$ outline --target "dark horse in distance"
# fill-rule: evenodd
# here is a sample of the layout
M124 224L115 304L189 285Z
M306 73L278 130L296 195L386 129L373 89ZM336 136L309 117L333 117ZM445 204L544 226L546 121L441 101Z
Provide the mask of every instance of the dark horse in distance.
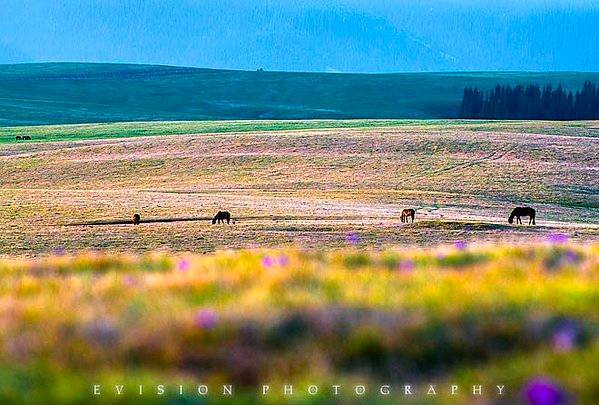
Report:
M140 214L136 213L135 215L134 213L133 219L133 223L134 225L138 225L140 224L140 220L141 220Z
M220 223L226 221L227 224L231 223L230 222L231 216L230 212L226 211L219 211L214 217L212 220L212 224Z
M508 219L508 223L512 224L514 220L514 216L516 219L516 223L522 224L521 216L525 216L523 217L529 216L529 226L531 223L536 226L535 220L536 212L533 208L529 207L516 207L511 213Z
M415 210L413 209L404 209L401 214L401 221L402 223L406 223L409 222L409 218L411 217L411 221L413 224L415 217Z

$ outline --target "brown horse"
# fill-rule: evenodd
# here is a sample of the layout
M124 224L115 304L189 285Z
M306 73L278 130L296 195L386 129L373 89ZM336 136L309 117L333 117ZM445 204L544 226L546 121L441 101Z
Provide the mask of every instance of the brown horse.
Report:
M401 214L401 221L402 223L406 223L409 222L409 218L411 217L411 222L413 223L415 219L415 210L413 209L404 209Z
M140 214L136 213L135 215L134 213L133 219L133 223L134 225L138 225L140 224L140 220L141 220Z
M230 212L226 211L219 211L212 220L212 224L220 223L226 221L228 225L230 222L231 216Z
M529 216L529 224L536 225L535 219L536 215L536 211L530 207L516 207L511 213L508 219L508 223L512 224L515 216L516 220L516 223L522 224L521 216Z

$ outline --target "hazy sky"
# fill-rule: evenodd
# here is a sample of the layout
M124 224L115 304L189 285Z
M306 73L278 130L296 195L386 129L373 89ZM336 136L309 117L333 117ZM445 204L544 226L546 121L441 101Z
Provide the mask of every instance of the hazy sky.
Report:
M502 0L492 1L470 0L309 0L305 1L283 0L0 0L0 63L35 61L86 61L152 63L235 69L254 69L261 67L270 70L368 72L478 70L599 71L599 0Z

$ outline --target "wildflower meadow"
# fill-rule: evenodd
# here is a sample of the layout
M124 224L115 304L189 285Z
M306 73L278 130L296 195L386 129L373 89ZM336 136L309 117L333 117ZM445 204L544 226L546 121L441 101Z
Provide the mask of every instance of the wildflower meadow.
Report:
M117 400L180 403L198 400L227 400L218 392L224 383L235 386L233 402L250 402L262 396L258 388L267 382L272 391L264 400L275 403L285 397L281 387L293 380L296 391L292 401L311 402L328 395L332 384L351 388L358 382L366 388L360 396L348 390L340 392L340 400L386 401L377 388L383 382L397 390L408 382L418 394L417 401L435 400L439 403L474 400L468 387L505 385L503 396L485 392L487 401L527 401L531 403L559 403L568 400L590 403L599 396L595 370L599 361L598 322L599 282L599 246L575 244L558 237L533 245L469 245L462 243L432 249L390 250L368 253L353 247L353 236L347 249L336 251L288 249L223 251L208 255L159 253L133 254L80 253L73 255L57 250L51 257L0 259L0 401L19 402L113 403ZM195 388L200 384L217 393L206 397ZM438 391L433 399L425 394L430 384ZM448 386L459 385L460 391L450 396ZM312 383L318 386L317 394L307 392ZM94 385L103 395L93 398Z

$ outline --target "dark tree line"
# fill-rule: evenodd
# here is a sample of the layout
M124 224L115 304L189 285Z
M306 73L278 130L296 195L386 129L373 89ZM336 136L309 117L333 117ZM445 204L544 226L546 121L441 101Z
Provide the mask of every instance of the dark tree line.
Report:
M460 113L460 118L507 119L519 119L576 120L599 119L599 87L590 82L585 82L583 88L574 93L566 91L561 85L554 89L550 84L542 88L537 85L530 85L526 86L518 85L514 87L499 85L486 93L476 88L465 88Z

